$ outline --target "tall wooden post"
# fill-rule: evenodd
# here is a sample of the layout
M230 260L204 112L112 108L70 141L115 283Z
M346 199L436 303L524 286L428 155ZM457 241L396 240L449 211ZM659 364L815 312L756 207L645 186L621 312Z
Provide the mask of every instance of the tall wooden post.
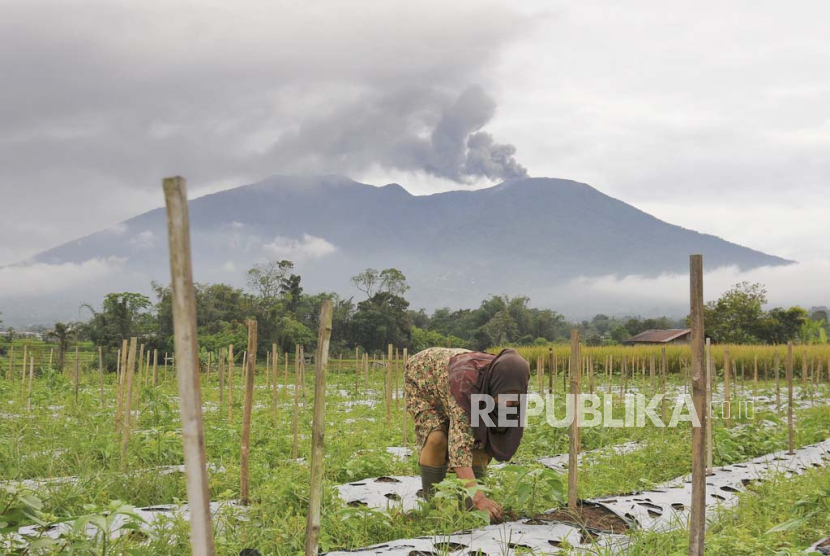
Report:
M666 348L664 345L661 349L661 356L662 360L661 365L661 392L663 395L661 402L661 420L665 423L667 419L667 404L665 399L667 391L666 381L667 381L668 366Z
M555 382L555 358L553 352L553 348L549 346L548 355L548 366L549 370L548 381L548 393L553 393L553 389Z
M219 352L219 367L218 371L219 385L219 409L221 413L224 403L225 375L225 366L227 357L226 353L220 349Z
M711 414L713 389L713 381L714 369L711 354L711 338L706 338L706 407L705 409L707 417L706 422L706 436L707 458L707 473L713 473L713 434Z
M24 348L22 362L22 370L20 404L22 409L25 399L25 395L27 368L28 346L24 345Z
M100 379L100 392L102 407L105 402L104 389L104 374L102 352L102 347L98 345L98 363Z
M137 338L133 337L130 340L130 346L127 364L125 384L124 417L122 428L121 463L121 470L126 472L127 456L127 451L130 433L130 426L132 407L132 396L135 366L136 360Z
M34 355L30 359L29 374L27 394L27 412L31 412L31 401L33 385L34 365ZM25 368L24 370L24 376L25 374Z
M731 383L730 379L731 371L731 365L730 352L728 348L724 348L723 353L724 385L724 408L727 410L724 418L726 427L731 428Z
M274 421L276 425L278 415L278 355L276 343L272 343L271 357L272 373L272 400Z
M206 464L205 443L199 373L195 297L193 286L190 246L189 221L185 183L183 178L176 177L163 180L167 209L175 346L175 351L178 355L177 377L179 390L186 483L190 514L192 555L213 556L214 548Z
M580 338L578 330L571 330L571 344L570 367L572 371L570 375L570 395L573 406L573 419L569 427L569 459L568 482L568 509L576 512L578 499L577 487L579 432L579 411L581 407L579 402L580 384Z
M298 456L299 426L299 411L300 369L299 365L300 353L300 347L297 343L295 346L295 353L294 376L295 380L294 389L294 403L293 426L293 435L292 458L296 460Z
M703 259L701 255L691 255L690 260L690 308L692 384L693 404L700 421L700 426L692 426L692 489L689 527L690 541L688 556L703 556L705 543L706 473L706 441L705 437L707 414L705 409L706 399L706 375L705 368L703 286Z
M116 422L116 432L121 432L124 395L125 375L128 350L128 339L122 339L122 347L119 353L119 358L120 372L118 377L117 399Z
M233 420L233 373L234 361L233 344L230 344L228 348L228 421L231 424Z
M317 350L315 361L316 365L312 433L309 502L306 531L305 548L305 556L317 556L319 543L324 454L326 378L328 363L328 356L332 326L332 300L324 300L321 310Z
M777 411L780 416L782 410L781 405L780 378L780 359L779 354L777 348L774 355L775 388L776 390L776 401Z
M403 432L403 446L406 447L407 445L407 401L405 381L405 375L404 375L408 359L408 349L404 347L403 352L403 367L402 371L403 393L403 422L402 426Z
M74 393L75 403L77 404L78 400L79 382L79 375L80 371L79 364L79 346L76 345L75 351L74 362Z
M386 421L388 427L391 423L392 388L393 351L393 346L390 342L388 345L387 369L386 378Z
M246 362L247 366L243 413L240 464L240 500L243 505L249 505L249 465L251 425L257 346L257 320L248 320L248 345Z
M8 361L7 380L9 381L13 381L13 370L15 355L14 350L14 346L11 347L10 356Z
M787 347L786 377L788 390L788 407L787 411L788 429L788 455L794 455L794 438L793 415L793 345L790 340Z
M137 400L138 404L137 407L140 406L141 401L142 397L142 380L145 374L143 373L144 361L144 344L142 343L139 348L139 352L137 366L138 371L137 382Z
M755 360L753 364L752 375L752 395L757 398L758 396L758 355L756 352L755 356Z

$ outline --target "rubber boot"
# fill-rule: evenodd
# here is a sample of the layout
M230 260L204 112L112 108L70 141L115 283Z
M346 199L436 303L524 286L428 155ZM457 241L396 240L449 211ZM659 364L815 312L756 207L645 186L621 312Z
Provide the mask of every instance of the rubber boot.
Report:
M447 469L447 464L439 467L429 466L419 464L422 483L423 498L430 499L434 492L434 484L440 483L446 477Z

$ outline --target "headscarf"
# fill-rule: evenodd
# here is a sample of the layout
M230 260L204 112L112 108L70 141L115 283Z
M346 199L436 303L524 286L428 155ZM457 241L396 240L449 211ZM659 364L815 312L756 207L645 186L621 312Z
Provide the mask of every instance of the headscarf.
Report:
M449 364L449 383L450 391L456 401L471 419L472 413L472 394L485 394L493 397L506 392L527 393L530 373L529 365L514 349L504 349L496 356L487 353L473 352L462 353L451 358ZM523 433L524 409L520 403L515 414L503 417L516 426L498 427L498 406L489 414L494 426L489 428L483 419L479 419L478 426L472 427L476 439L483 445L486 452L499 461L508 461L517 452Z

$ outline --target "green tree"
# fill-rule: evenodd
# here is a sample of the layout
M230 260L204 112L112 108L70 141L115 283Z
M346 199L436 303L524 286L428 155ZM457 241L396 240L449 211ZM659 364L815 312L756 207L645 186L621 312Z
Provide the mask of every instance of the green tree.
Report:
M764 314L763 306L767 301L765 288L762 284L743 282L734 286L722 295L718 300L707 303L704 309L704 316L707 334L716 342L725 343L754 343L758 341L756 334L759 324Z
M369 299L358 303L356 311L352 320L354 340L366 350L384 350L389 343L399 346L409 347L411 336L411 322L408 310L409 304L404 298L387 292L379 292Z
M797 340L803 324L808 320L807 315L805 310L799 307L792 307L788 309L777 308L772 309L762 316L754 330L755 334L759 341L770 344L784 344L788 342Z
M150 312L152 305L151 300L143 294L131 292L109 293L104 298L101 310L97 312L90 304L82 305L93 314L92 319L82 327L83 332L98 346L116 348L120 347L122 339L127 339L134 336L142 337L151 333L153 328L153 318Z
M282 287L281 291L284 297L287 301L288 310L296 315L298 309L303 290L304 289L300 286L301 278L299 275L291 274L285 281Z
M376 293L387 293L394 296L403 297L410 288L406 283L406 277L400 270L393 268L388 268L379 272L376 269L368 268L366 270L352 277L350 282L359 290L365 293L370 300Z
M484 327L496 345L504 345L511 341L518 334L518 326L509 311L505 308L494 315L487 323Z
M286 279L294 267L293 262L286 260L279 261L269 261L265 263L255 264L247 273L247 283L250 289L254 291L263 299L270 299L275 298L281 293Z
M72 322L68 324L60 322L56 322L53 330L47 332L47 338L56 340L59 349L58 354L58 371L62 372L64 367L66 354L69 346L69 342L76 337L76 331L75 326Z

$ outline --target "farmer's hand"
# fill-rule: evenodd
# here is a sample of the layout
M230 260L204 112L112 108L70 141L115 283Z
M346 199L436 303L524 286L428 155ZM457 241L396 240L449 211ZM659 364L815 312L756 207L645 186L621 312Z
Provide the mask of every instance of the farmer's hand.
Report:
M483 492L478 491L473 498L473 505L476 510L488 512L492 523L501 523L503 519L503 510L500 505L486 497Z

